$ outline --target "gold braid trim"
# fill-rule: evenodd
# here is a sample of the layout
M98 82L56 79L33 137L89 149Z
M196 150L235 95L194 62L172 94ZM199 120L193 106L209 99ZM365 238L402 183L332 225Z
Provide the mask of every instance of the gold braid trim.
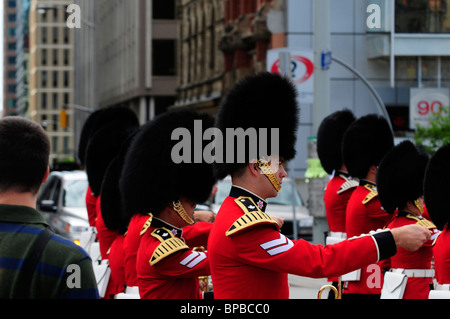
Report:
M174 209L179 215L188 225L192 225L194 224L194 220L189 216L182 205L180 201L176 202L173 202L173 207Z
M145 234L148 229L151 225L152 219L153 217L151 213L149 213L149 217L145 223L144 224L140 233L141 236Z
M259 159L257 164L259 168L266 177L267 177L274 187L278 192L281 190L281 186L278 180L268 162L264 159Z

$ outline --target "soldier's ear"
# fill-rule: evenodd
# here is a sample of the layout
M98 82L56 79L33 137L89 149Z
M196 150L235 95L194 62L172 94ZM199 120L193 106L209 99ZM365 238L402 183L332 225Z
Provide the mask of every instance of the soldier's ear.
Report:
M251 160L247 167L250 172L252 176L255 176L260 174L260 170L257 164L257 161L255 160Z

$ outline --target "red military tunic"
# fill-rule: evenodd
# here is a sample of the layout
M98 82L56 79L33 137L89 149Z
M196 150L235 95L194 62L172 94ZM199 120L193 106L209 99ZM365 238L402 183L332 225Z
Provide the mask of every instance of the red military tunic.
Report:
M361 180L359 185L354 191L348 203L347 209L346 226L347 237L357 236L384 228L393 217L383 210L378 197L378 193L375 184L365 180ZM372 264L361 268L360 281L350 281L345 283L343 291L344 294L380 295L383 282L383 273L380 262L375 265Z
M266 205L264 201L246 190L233 186L229 197L225 199L218 213L209 237L208 246L214 292L214 297L220 299L289 299L288 273L315 278L323 278L329 276L337 276L377 261L381 257L394 254L396 250L395 243L390 232L386 232L371 236L367 236L324 247L312 245L304 240L292 241L280 233L276 222L263 212Z
M124 265L125 279L127 287L135 287L138 285L136 269L136 265L137 255L141 239L141 231L146 221L152 218L148 215L135 214L131 219L124 240L123 245Z
M434 258L435 276L437 283L441 285L445 285L450 284L450 237L450 230L448 225L446 225L443 231L438 236L433 248Z
M96 219L95 226L97 230L97 236L99 243L101 255L102 259L108 259L108 252L112 244L115 239L119 234L117 231L113 231L107 228L102 217L101 210L101 196L98 196L96 206Z
M126 284L125 282L124 261L124 252L123 248L124 236L122 235L118 235L111 245L110 249L109 258L109 263L111 271L110 280L107 290L110 295L115 295L124 292Z
M340 171L336 171L336 172L332 179L328 183L324 195L324 201L328 226L330 231L329 236L344 239L346 238L346 210L348 202L354 190L359 184L356 180L351 179L347 173ZM335 277L336 278L328 278L328 281L333 282L337 282L339 278Z
M431 270L431 262L433 257L432 244L438 232L436 228L432 223L421 217L417 217L406 212L400 211L393 221L389 223L388 228L391 229L398 228L407 225L418 224L428 228L435 234L430 241L417 251L413 252L407 250L403 248L398 248L397 254L390 259L391 268L398 269L424 269ZM405 291L403 299L428 299L430 285L432 282L432 277L427 278L421 277L408 277Z
M97 198L93 193L90 187L91 186L88 186L85 199L87 212L88 214L88 221L90 226L95 226L96 216L97 212L96 210Z
M202 295L199 289L199 276L210 275L208 256L208 252L192 251L186 243L189 241L199 243L201 242L194 238L199 236L204 238L205 223L194 224L189 235L191 240L184 240L183 231L157 218L153 217L151 224L142 236L138 252L137 261L137 272L140 297L143 299L199 299ZM206 247L206 242L202 242L201 244ZM197 227L199 231L194 231Z
M152 218L151 214L147 215L135 214L130 221L125 238L123 243L126 285L129 287L134 287L138 285L136 267L137 255L141 239L141 232L143 229L144 225L147 221L151 224ZM211 223L207 223L199 222L192 226L187 226L182 228L183 232L183 237L187 245L192 248L198 247L206 245L212 225Z
M351 179L345 172L338 171L328 183L325 192L324 199L327 221L331 233L346 233L346 210L349 199L358 183L357 181Z

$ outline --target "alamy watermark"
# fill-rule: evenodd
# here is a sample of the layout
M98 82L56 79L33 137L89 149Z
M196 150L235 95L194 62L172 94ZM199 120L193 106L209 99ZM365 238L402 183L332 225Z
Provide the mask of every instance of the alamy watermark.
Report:
M66 12L69 14L67 18L66 23L67 27L71 29L76 28L81 28L81 21L82 23L81 16L81 7L75 4L71 4L67 6Z
M369 15L366 21L367 27L370 29L381 29L381 9L380 5L376 4L369 4L366 11ZM67 27L72 29L75 28L81 28L82 21L81 14L81 6L74 4L69 4L66 11L69 14L66 23Z
M185 128L178 128L172 131L171 141L180 141L172 148L171 155L171 159L175 164L186 163L201 163L205 162L209 164L216 163L247 163L255 159L268 158L272 155L279 155L279 141L280 139L279 128L261 128L249 128L245 130L242 128L226 128L225 132L217 128L209 128L203 131L202 120L194 120L194 126L193 137L189 130ZM270 142L268 141L269 136L270 131Z

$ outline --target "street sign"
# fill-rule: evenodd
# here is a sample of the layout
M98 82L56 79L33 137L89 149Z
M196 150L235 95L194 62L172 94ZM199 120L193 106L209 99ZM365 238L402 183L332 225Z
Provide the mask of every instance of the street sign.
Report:
M329 70L330 67L332 63L332 52L330 51L326 51L328 52L322 52L321 55L321 64L322 70Z
M312 50L306 49L297 49L284 48L278 49L269 50L267 54L267 67L269 72L279 74L281 70L280 55L281 52L289 52L291 57L291 65L292 79L297 87L299 95L299 102L305 104L313 104L314 98L314 54Z
M429 127L429 121L433 114L434 113L441 113L441 107L446 107L450 106L450 88L410 88L410 129L416 129L418 124L422 127Z

